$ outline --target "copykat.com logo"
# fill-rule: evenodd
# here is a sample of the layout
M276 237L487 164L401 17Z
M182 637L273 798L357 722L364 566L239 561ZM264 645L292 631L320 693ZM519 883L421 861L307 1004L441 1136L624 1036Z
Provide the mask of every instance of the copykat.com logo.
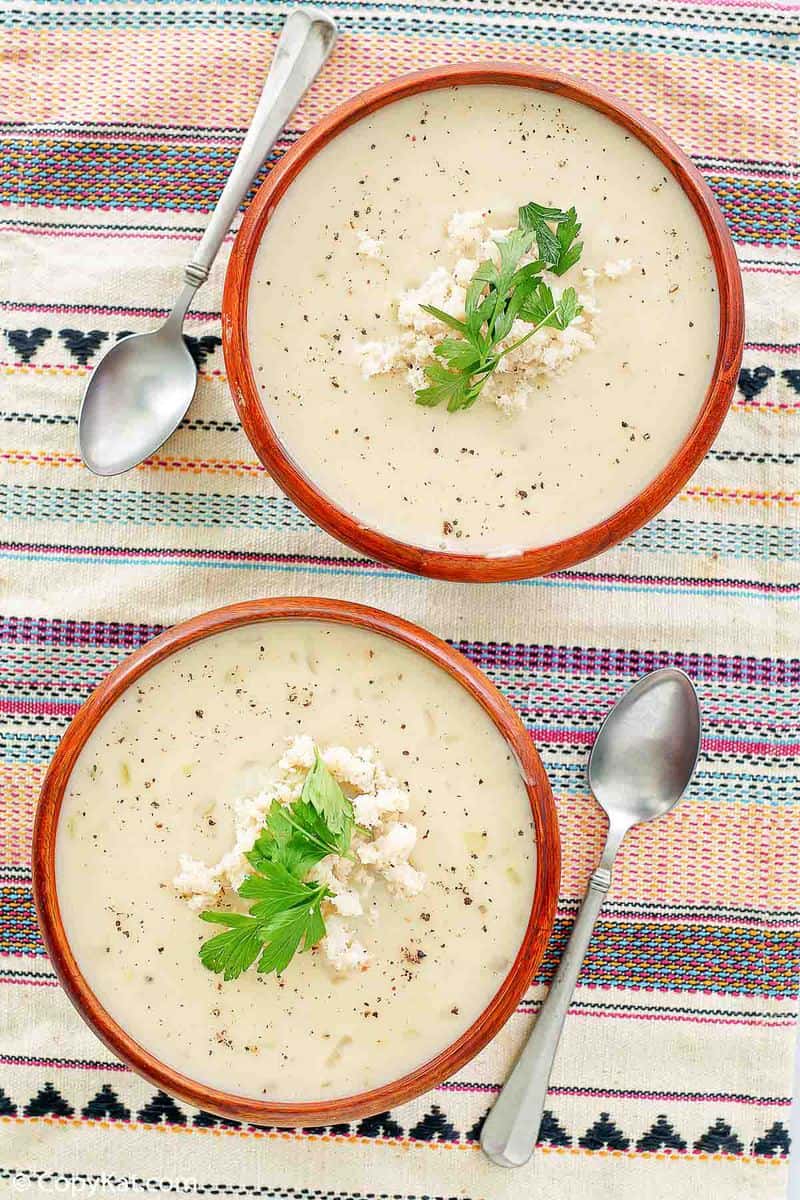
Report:
M94 1196L103 1197L109 1193L139 1195L192 1195L198 1192L198 1182L192 1178L147 1178L101 1174L88 1177L61 1175L50 1175L19 1172L11 1177L11 1186L13 1194L45 1195L88 1198Z

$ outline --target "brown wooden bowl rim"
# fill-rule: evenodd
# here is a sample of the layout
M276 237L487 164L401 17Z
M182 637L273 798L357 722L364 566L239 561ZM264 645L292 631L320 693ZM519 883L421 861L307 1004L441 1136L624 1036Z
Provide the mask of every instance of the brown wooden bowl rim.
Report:
M32 858L33 892L41 932L52 963L69 998L90 1028L117 1056L154 1085L203 1110L257 1125L310 1126L342 1123L378 1113L416 1097L456 1072L490 1041L515 1010L541 962L554 921L560 878L560 839L552 790L534 744L516 712L487 677L458 651L419 626L381 610L335 599L293 597L256 600L222 607L178 624L141 647L110 672L80 708L63 736L43 782L34 824ZM123 693L147 670L191 643L235 627L273 619L307 619L355 625L399 641L432 661L462 685L485 710L517 757L531 805L537 849L537 875L529 922L517 957L502 984L480 1017L444 1051L398 1080L356 1095L323 1102L283 1103L259 1101L205 1086L167 1066L129 1036L102 1006L82 974L68 942L59 907L55 875L56 830L65 789L80 752L100 719Z
M344 102L304 134L271 171L249 205L236 239L226 273L222 309L223 350L229 384L244 430L261 461L281 488L311 520L341 542L384 564L419 574L458 581L498 581L531 577L570 567L611 547L650 520L678 493L698 467L720 429L735 390L742 355L744 331L742 281L735 250L723 216L707 184L686 155L661 128L603 90L563 74L500 62L487 62L435 67L388 80ZM509 556L452 553L410 545L363 524L320 491L282 445L261 402L249 358L247 339L247 306L251 271L264 229L290 183L315 154L348 126L384 105L420 92L452 85L506 83L561 94L596 109L630 131L660 159L683 188L700 218L714 261L718 287L720 325L715 366L706 396L693 428L664 468L640 493L610 517L569 538Z

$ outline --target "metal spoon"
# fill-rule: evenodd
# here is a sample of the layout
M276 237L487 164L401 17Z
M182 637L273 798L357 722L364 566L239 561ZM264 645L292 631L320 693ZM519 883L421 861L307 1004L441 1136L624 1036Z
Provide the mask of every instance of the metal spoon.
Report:
M698 698L691 680L679 669L665 668L644 676L616 703L601 727L590 755L588 773L591 790L609 818L607 839L598 868L594 872L565 951L531 1035L483 1126L481 1148L495 1164L506 1167L521 1166L530 1159L538 1137L551 1070L565 1018L599 911L611 884L611 869L621 841L631 827L669 812L681 798L694 772L700 746L701 726Z
M78 419L79 449L84 462L95 474L107 476L129 470L157 450L181 422L194 396L198 371L182 337L183 320L197 288L204 283L220 246L261 165L298 104L331 53L337 32L332 19L316 9L299 7L289 13L277 45L266 84L241 149L197 250L184 271L184 286L166 322L154 332L127 336L113 345L96 366L84 395Z

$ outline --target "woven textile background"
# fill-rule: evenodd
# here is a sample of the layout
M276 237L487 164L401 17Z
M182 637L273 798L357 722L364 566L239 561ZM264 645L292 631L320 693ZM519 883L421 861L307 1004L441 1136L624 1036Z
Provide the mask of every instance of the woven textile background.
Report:
M606 86L661 122L695 159L721 202L740 252L747 295L747 347L739 391L720 438L696 477L664 513L619 548L580 568L538 581L481 588L422 581L362 560L317 531L273 486L241 434L227 390L218 329L225 250L187 323L202 380L188 421L150 463L114 481L95 480L77 460L75 416L83 385L100 351L124 331L146 330L163 314L236 150L263 82L283 7L258 0L5 0L0 6L1 195L0 604L0 774L0 1190L45 1187L123 1196L135 1179L195 1180L197 1195L333 1200L693 1198L760 1200L784 1195L798 978L800 775L800 488L800 231L792 181L798 148L797 9L764 0L585 0L481 0L328 4L343 32L337 52L277 150L279 154L334 103L389 75L444 61L497 57L559 69ZM85 1029L59 990L38 935L29 888L29 843L36 795L50 754L79 703L114 663L169 623L236 598L307 592L367 601L410 617L452 640L505 691L531 729L557 793L565 856L557 929L539 978L496 1044L452 1080L410 1106L351 1127L284 1132L233 1127L168 1100L120 1065ZM666 662L682 665L696 680L706 720L702 760L691 794L672 816L629 838L581 980L555 1069L540 1149L529 1169L507 1173L488 1166L476 1146L480 1122L542 998L603 838L602 820L585 787L584 766L593 731L611 703L638 674Z

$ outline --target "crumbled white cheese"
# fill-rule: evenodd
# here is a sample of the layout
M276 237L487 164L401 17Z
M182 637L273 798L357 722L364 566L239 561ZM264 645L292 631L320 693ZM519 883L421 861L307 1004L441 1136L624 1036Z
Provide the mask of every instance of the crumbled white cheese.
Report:
M394 822L388 828L386 833L370 842L359 846L357 851L360 862L380 866L394 866L407 860L416 843L417 835L416 827L407 823Z
M447 235L448 241L452 247L465 252L477 248L486 238L486 214L480 211L469 211L467 212L455 212L448 223L447 228Z
M294 769L309 769L313 766L315 759L315 749L313 740L307 735L301 735L294 738L280 759L278 765L281 770L286 771Z
M384 261L384 244L382 239L373 237L363 229L357 229L356 233L358 244L356 252L360 256L380 262Z
M452 273L455 280L460 286L466 288L470 282L479 264L478 260L474 258L459 258L454 267Z
M505 416L512 417L526 409L533 390L528 384L520 383L512 390L505 392L498 391L493 395L494 403Z
M366 966L370 957L365 948L355 937L352 930L337 917L329 917L326 921L326 935L322 943L323 949L332 966L338 971L344 972Z
M327 902L338 916L326 917L328 935L322 944L323 952L337 971L364 965L369 955L340 917L362 918L375 922L375 903L365 915L365 899L380 877L396 896L415 896L425 887L426 877L407 861L418 839L415 825L395 819L409 810L410 798L406 790L386 770L373 747L360 747L354 752L343 746L330 746L321 750L321 757L338 782L351 791L356 824L368 833L355 832L352 843L358 862L331 854L314 867L309 877L326 884L331 894ZM193 910L201 910L227 892L235 892L251 869L246 857L258 837L273 801L288 805L299 798L307 773L315 761L315 743L309 735L299 735L290 742L260 794L238 799L233 806L235 845L212 867L187 855L180 855L179 870L171 884Z
M388 866L384 871L384 877L392 889L402 895L411 896L419 894L424 888L427 882L426 875L414 868L409 862L405 861Z
M373 792L362 793L353 797L353 805L357 824L370 828L378 826L387 814L406 811L409 804L408 794L398 786L393 784L386 787L380 787Z
M354 889L343 889L333 895L331 902L333 906L340 915L353 917L363 915L364 909L359 895Z
M403 327L422 332L440 329L441 323L437 318L422 310L421 305L425 304L435 306L453 316L464 315L465 289L456 283L452 275L443 267L437 267L417 289L410 289L400 293L397 309L397 319Z
M442 334L441 321L422 310L421 304L432 305L459 319L463 319L467 286L480 262L497 255L496 241L505 238L512 230L491 228L483 211L455 212L447 224L447 248L457 256L451 269L440 265L417 287L398 293L395 317L401 330L383 341L354 342L352 350L365 378L402 372L412 393L428 385L424 367L434 361L434 349ZM594 289L600 279L616 280L630 271L633 265L630 259L607 261L600 272L588 266L581 269L585 287L578 297L584 311L564 330L545 328L503 358L484 386L482 396L496 405L503 414L510 417L526 409L536 390L532 385L536 378L554 375L596 344L591 327L599 311ZM511 344L530 330L530 326L517 321L501 346ZM557 300L567 282L546 274L546 279ZM533 261L533 253L522 261Z
M370 378L375 375L388 373L393 369L398 360L402 356L403 346L400 339L395 338L382 342L372 341L361 344L359 349L361 370L364 378Z
M179 858L179 872L173 880L173 887L187 898L190 907L199 910L206 906L207 901L217 896L222 889L222 884L214 869L183 853Z

